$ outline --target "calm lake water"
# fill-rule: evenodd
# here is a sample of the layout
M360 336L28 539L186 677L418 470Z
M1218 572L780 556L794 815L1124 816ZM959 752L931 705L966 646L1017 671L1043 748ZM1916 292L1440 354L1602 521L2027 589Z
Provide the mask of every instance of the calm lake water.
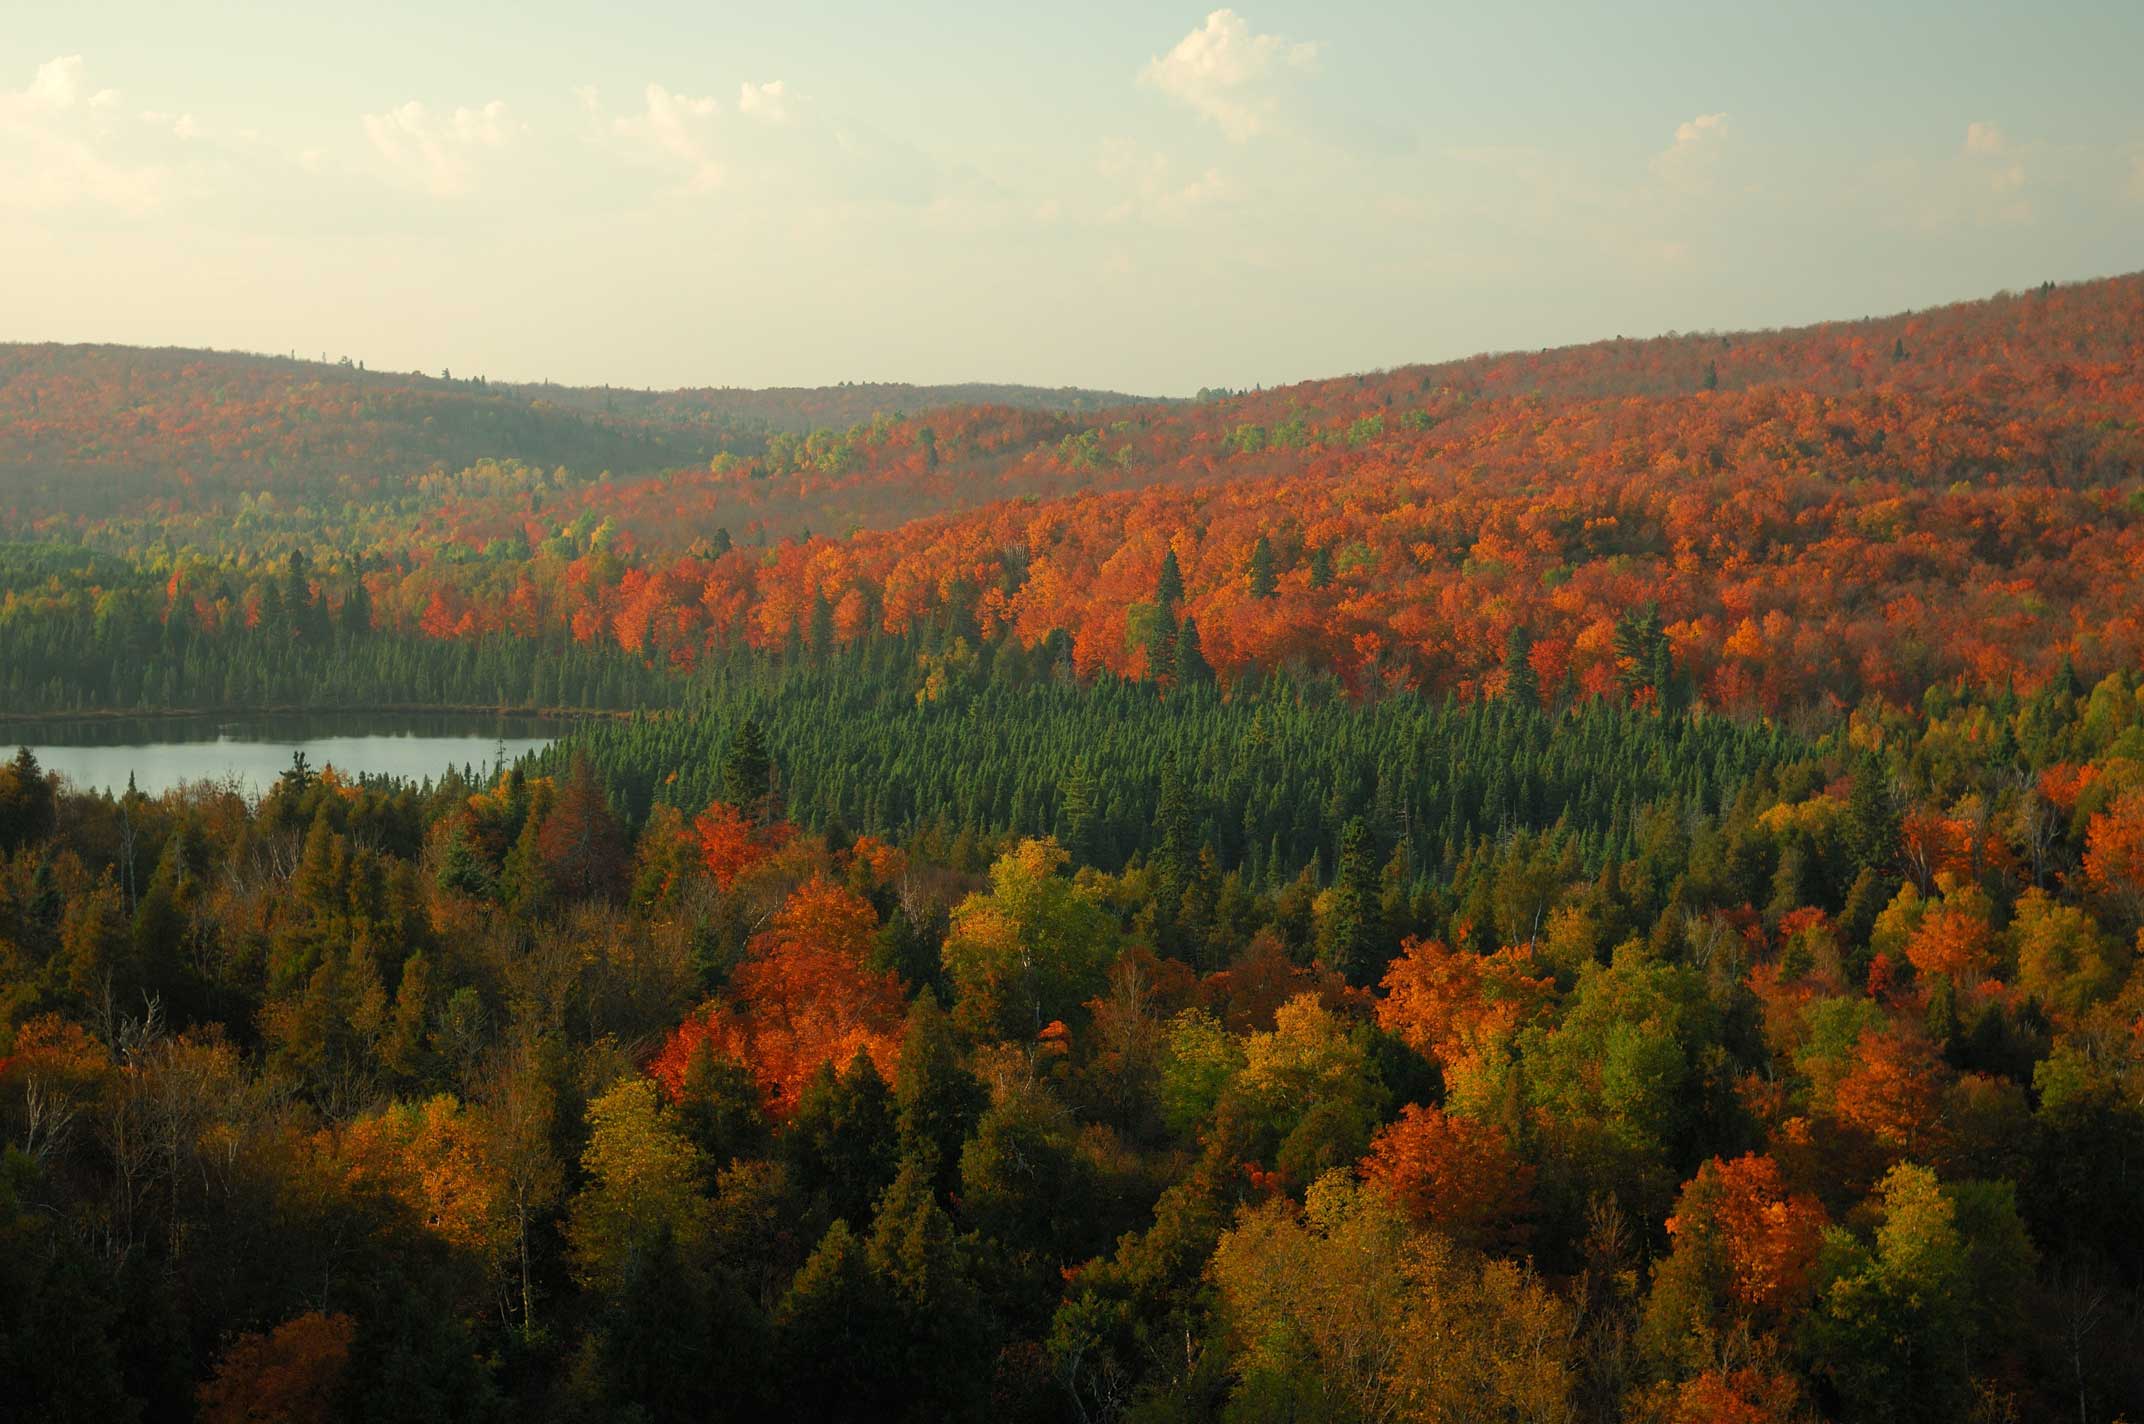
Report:
M381 774L419 780L467 766L481 772L547 745L571 725L556 719L429 714L352 714L289 715L245 718L121 719L0 724L0 741L7 749L28 744L46 768L62 773L83 789L124 790L130 773L141 791L152 796L185 782L235 780L249 795L264 792L302 750L314 770L330 765L347 774Z

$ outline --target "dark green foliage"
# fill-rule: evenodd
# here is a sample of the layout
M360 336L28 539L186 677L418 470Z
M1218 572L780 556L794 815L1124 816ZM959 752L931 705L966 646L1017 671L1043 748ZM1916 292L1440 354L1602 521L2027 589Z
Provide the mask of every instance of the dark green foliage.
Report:
M1538 676L1528 659L1533 642L1524 628L1515 625L1507 637L1503 666L1505 678L1504 698L1517 706L1538 711L1541 704Z
M963 1064L958 1035L933 993L927 990L918 996L910 1010L894 1084L900 1151L904 1163L918 1164L942 1191L950 1191L958 1180L961 1148L987 1103L985 1090Z
M1354 705L1325 683L1275 680L1262 692L1221 697L1168 695L1108 678L1086 689L1049 680L1004 684L980 668L959 696L917 703L913 659L891 638L811 665L732 660L710 666L693 697L693 715L589 723L537 763L560 772L581 749L636 823L658 799L692 814L729 792L723 762L748 720L759 725L769 757L780 765L784 813L808 829L839 823L896 839L935 834L1055 835L1080 842L1083 860L1111 868L1160 848L1162 767L1175 759L1200 843L1213 847L1223 871L1258 861L1263 876L1287 878L1320 853L1328 866L1346 822L1378 813L1380 835L1404 837L1417 866L1507 829L1561 824L1585 838L1584 869L1597 872L1603 839L1627 826L1632 809L1671 797L1698 813L1719 811L1751 772L1800 748L1789 732L1720 718L1672 719L1588 701L1554 717L1524 715L1505 703L1463 705L1404 694Z
M721 789L726 799L762 822L772 818L774 788L774 765L763 729L757 719L747 716L738 724L721 761Z
M790 1169L793 1184L804 1200L813 1203L821 1218L865 1222L880 1191L891 1181L901 1156L893 1096L869 1056L860 1051L838 1076L829 1063L805 1086L796 1113L781 1137L780 1150Z
M1371 983L1381 974L1392 947L1384 942L1379 904L1378 857L1366 824L1358 817L1343 829L1338 851L1337 870L1319 943L1320 960L1358 986Z
M1278 586L1274 551L1268 538L1262 531L1253 548L1247 571L1250 592L1253 598L1264 599L1272 597Z

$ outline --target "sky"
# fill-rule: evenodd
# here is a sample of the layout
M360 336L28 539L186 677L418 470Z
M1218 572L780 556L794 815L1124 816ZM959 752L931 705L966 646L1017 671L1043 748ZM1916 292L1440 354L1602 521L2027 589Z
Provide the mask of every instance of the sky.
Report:
M639 386L989 380L1180 395L1621 335L1770 326L1878 314L2144 267L2144 5L2131 0L1617 3L1197 4L643 3L626 6L377 1L338 7L208 0L81 0L12 6L0 34L0 340L98 341L348 356L373 368Z

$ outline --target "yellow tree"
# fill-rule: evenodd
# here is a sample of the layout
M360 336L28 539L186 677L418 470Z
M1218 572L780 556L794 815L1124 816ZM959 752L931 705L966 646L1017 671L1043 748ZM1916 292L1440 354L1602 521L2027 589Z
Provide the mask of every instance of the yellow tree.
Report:
M1575 1312L1529 1272L1507 1261L1483 1261L1433 1233L1416 1232L1389 1198L1336 1171L1313 1183L1303 1209L1283 1197L1243 1211L1214 1251L1210 1270L1233 1351L1238 1416L1250 1420L1337 1418L1441 1424L1493 1420L1553 1424L1573 1418Z
M699 1175L698 1153L662 1114L660 1091L653 1080L635 1077L621 1081L588 1105L589 1141L581 1160L588 1181L571 1204L566 1232L577 1277L589 1288L612 1292L623 1286L633 1260L667 1235L681 1250L697 1244L704 1228L696 1186Z

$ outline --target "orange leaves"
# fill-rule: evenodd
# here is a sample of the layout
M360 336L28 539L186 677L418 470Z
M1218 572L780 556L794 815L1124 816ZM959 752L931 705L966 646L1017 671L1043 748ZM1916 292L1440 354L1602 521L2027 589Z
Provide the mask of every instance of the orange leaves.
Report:
M1791 1375L1754 1367L1745 1367L1728 1371L1708 1370L1677 1386L1658 1417L1668 1424L1794 1424L1808 1417L1801 1400L1799 1387Z
M1940 1131L1940 1107L1944 1073L1942 1064L1925 1038L1904 1029L1868 1029L1860 1036L1849 1068L1831 1090L1832 1113L1844 1124L1864 1133L1881 1148L1896 1156L1910 1155L1929 1146Z
M2101 770L2095 763L2078 764L2063 762L2049 767L2040 774L2037 784L2039 792L2052 805L2066 814L2073 811L2079 798L2097 779Z
M1449 1115L1433 1107L1409 1105L1398 1119L1379 1131L1360 1167L1363 1178L1387 1193L1416 1222L1436 1229L1465 1244L1485 1248L1511 1245L1531 1207L1533 1168L1516 1155L1500 1128Z
M1986 870L2008 868L2013 857L2002 837L1990 825L1978 825L1964 816L1948 816L1926 811L1917 811L1904 816L1901 827L1902 845L1907 864L1924 887L1944 876L1957 881L1977 880Z
M1378 1023L1417 1051L1448 1067L1548 1010L1556 998L1552 979L1529 975L1530 953L1520 949L1504 949L1487 956L1449 948L1440 942L1409 939L1383 979L1384 996L1377 1004Z
M1766 712L1874 697L1903 705L1947 681L2045 683L2066 653L2133 668L2144 643L2135 570L2144 566L2144 536L2108 474L2133 467L2137 319L2144 283L2130 277L2051 295L2031 319L2009 301L1950 308L1913 336L1910 362L1868 356L1883 345L1823 327L1740 337L1730 353L1696 338L1491 357L1097 417L970 404L774 438L751 460L679 450L676 430L703 426L709 406L767 411L774 428L868 414L861 391L648 396L607 415L603 439L541 418L544 451L447 474L497 432L493 394L367 375L363 394L222 357L185 372L153 353L40 354L45 365L110 367L81 385L72 418L0 387L0 450L22 468L154 467L160 449L215 491L323 487L362 449L382 468L427 468L418 508L361 506L378 625L438 637L570 635L683 667L720 644L778 647L826 610L836 642L911 627L961 606L990 637L1007 628L1027 647L1062 633L1082 674L1136 672L1146 654L1124 640L1126 605L1150 596L1161 549L1174 547L1209 659L1225 686L1249 671L1299 664L1350 678L1471 695L1494 684L1505 633L1529 629L1544 690L1623 698L1610 630L1617 612L1656 601L1678 666L1716 707ZM232 544L227 509L210 497L198 513L156 507L157 532L222 553ZM243 617L243 602L213 599L157 570L167 609L194 601L214 623ZM502 538L526 542L526 563L442 556ZM622 478L575 483L535 464L588 473L631 455ZM1272 557L1257 598L1244 571L1262 537ZM761 544L713 554L715 529ZM1719 390L1698 391L1707 362L1727 365ZM151 371L155 390L98 385ZM1952 484L1960 469L2001 477Z
M1923 975L1945 975L1961 988L1975 985L1994 971L1993 935L1983 904L1971 902L1985 897L1954 895L1926 914L1906 944L1906 954L1916 971Z
M1814 1196L1788 1191L1777 1163L1769 1157L1750 1154L1728 1161L1714 1159L1700 1168L1700 1177L1714 1176L1720 1191L1713 1208L1729 1266L1728 1288L1734 1300L1779 1319L1796 1307L1807 1293L1828 1217ZM1671 1235L1678 1230L1678 1217L1667 1222Z
M2132 789L2121 794L2104 810L2094 814L2087 826L2084 866L2088 878L2098 890L2138 906L2144 906L2144 790Z
M692 1057L704 1042L720 1057L736 1059L755 1075L770 1114L781 1118L793 1111L805 1082L823 1063L845 1064L860 1050L867 1053L890 1080L897 1060L904 1002L897 975L865 966L878 921L868 901L830 880L817 876L790 895L768 930L753 938L748 956L732 976L732 1003L717 1003L678 1027L648 1069L673 1099L681 1092Z
M206 1424L258 1424L262 1421L278 1421L282 1424L325 1424L337 1417L334 1398L356 1336L356 1323L349 1315L310 1311L285 1322L269 1333L241 1335L226 1349L211 1378L198 1389L199 1418Z
M100 1076L111 1067L111 1054L78 1024L55 1013L48 1013L26 1021L16 1030L12 1051L0 1059L0 1079L44 1079L82 1084Z
M908 858L905 852L874 836L859 836L840 860L854 881L870 887L881 887L896 884L908 870Z
M860 896L824 878L815 878L796 890L776 915L769 930L755 939L755 950L762 954L786 955L795 960L808 955L827 960L860 961L868 953L877 924L876 912Z
M493 1170L483 1125L450 1096L440 1095L420 1105L401 1105L352 1121L338 1132L321 1134L320 1144L348 1188L383 1194L402 1204L429 1230L452 1245L481 1254L505 1250L507 1226L498 1174Z
M694 827L704 864L720 889L726 891L782 849L794 835L794 828L784 821L760 827L735 806L717 800L695 818Z

